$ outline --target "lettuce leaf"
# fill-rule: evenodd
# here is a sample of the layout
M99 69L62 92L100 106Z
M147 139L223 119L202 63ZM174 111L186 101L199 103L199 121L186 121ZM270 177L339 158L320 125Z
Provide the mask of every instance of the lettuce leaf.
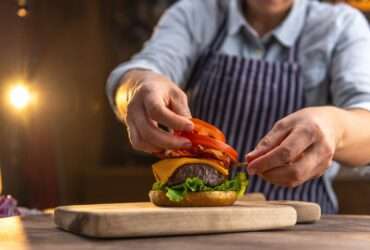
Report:
M197 177L187 178L184 183L177 185L169 187L163 183L159 182L155 182L153 185L152 190L162 191L166 192L166 196L172 201L179 202L183 199L186 194L190 192L196 192L219 191L233 191L237 192L238 196L239 197L244 195L248 186L248 182L246 174L241 172L236 175L234 179L230 180L227 180L221 184L217 186L212 187L205 184L204 181Z
M179 190L168 188L166 194L167 197L172 201L179 202L183 199L185 194L184 190Z

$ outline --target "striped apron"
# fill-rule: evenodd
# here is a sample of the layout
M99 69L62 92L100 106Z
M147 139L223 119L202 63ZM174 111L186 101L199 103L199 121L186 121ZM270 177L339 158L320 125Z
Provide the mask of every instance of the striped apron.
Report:
M294 46L289 49L289 60L282 62L271 62L263 60L248 59L225 54L219 52L227 33L226 24L226 18L207 50L198 58L189 81L184 88L189 97L189 103L193 116L200 118L220 128L225 134L228 141L239 153L240 161L244 160L244 154L254 149L258 142L273 126L275 122L289 114L305 107L304 94L304 88L298 62L298 50L299 38ZM260 176L251 176L248 192L263 192L268 200L299 200L315 202L320 204L323 213L336 213L336 200L330 195L329 186L325 183L324 176L310 180L295 188L284 188L265 181Z

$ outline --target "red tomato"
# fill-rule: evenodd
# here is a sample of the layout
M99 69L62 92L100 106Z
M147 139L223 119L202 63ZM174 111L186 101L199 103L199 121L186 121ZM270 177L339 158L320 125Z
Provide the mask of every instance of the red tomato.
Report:
M192 143L192 148L172 149L165 150L157 155L162 158L191 157L194 157L217 160L225 167L229 167L232 162L236 162L238 159L238 153L231 146L227 144L223 132L214 126L206 122L196 118L192 118L191 120L194 124L194 128L192 132L178 131L174 131L175 135L184 137L189 139Z
M194 146L196 146L200 145L206 148L215 149L221 152L225 152L231 159L233 161L237 161L238 157L238 155L237 151L229 145L219 140L214 139L207 136L202 135L188 132L182 132L177 135L187 138L192 142L194 148Z
M191 121L193 122L194 126L194 130L197 134L207 136L220 141L225 142L225 137L222 131L221 131L216 127L206 122L196 118L192 118Z

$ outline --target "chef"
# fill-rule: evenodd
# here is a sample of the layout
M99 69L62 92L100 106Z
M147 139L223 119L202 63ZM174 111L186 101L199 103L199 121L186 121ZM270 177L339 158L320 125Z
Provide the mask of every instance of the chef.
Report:
M338 171L338 162L347 166L367 165L370 161L370 33L367 22L360 12L344 4L334 5L307 0L182 0L173 5L162 17L152 37L141 51L129 61L118 66L109 76L107 88L109 99L117 114L126 124L133 148L147 152L156 152L170 148L191 147L191 142L184 138L175 137L171 133L161 129L159 125L178 130L192 130L191 116L203 119L220 128L227 136L228 142L240 152L240 161L248 161L250 178L249 192L263 192L268 199L304 200L320 203L323 213L335 213L339 207L330 182Z

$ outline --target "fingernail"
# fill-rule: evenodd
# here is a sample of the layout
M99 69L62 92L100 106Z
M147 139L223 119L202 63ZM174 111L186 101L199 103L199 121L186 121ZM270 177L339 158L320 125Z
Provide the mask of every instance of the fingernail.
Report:
M258 150L252 150L254 151L250 151L247 155L247 157L252 157L250 156L256 155L257 151Z
M250 152L246 155L246 160L247 162L252 160L256 158L260 153L258 149L257 151L256 149Z
M193 129L193 124L188 124L184 127L184 131L191 132Z
M248 155L250 154L246 155L245 160L245 161L249 163L252 159L253 161L253 155Z
M244 159L247 163L249 159L250 158L248 154L246 154L244 158Z
M252 176L256 174L256 173L255 169L251 168L247 168L247 171L250 176Z

